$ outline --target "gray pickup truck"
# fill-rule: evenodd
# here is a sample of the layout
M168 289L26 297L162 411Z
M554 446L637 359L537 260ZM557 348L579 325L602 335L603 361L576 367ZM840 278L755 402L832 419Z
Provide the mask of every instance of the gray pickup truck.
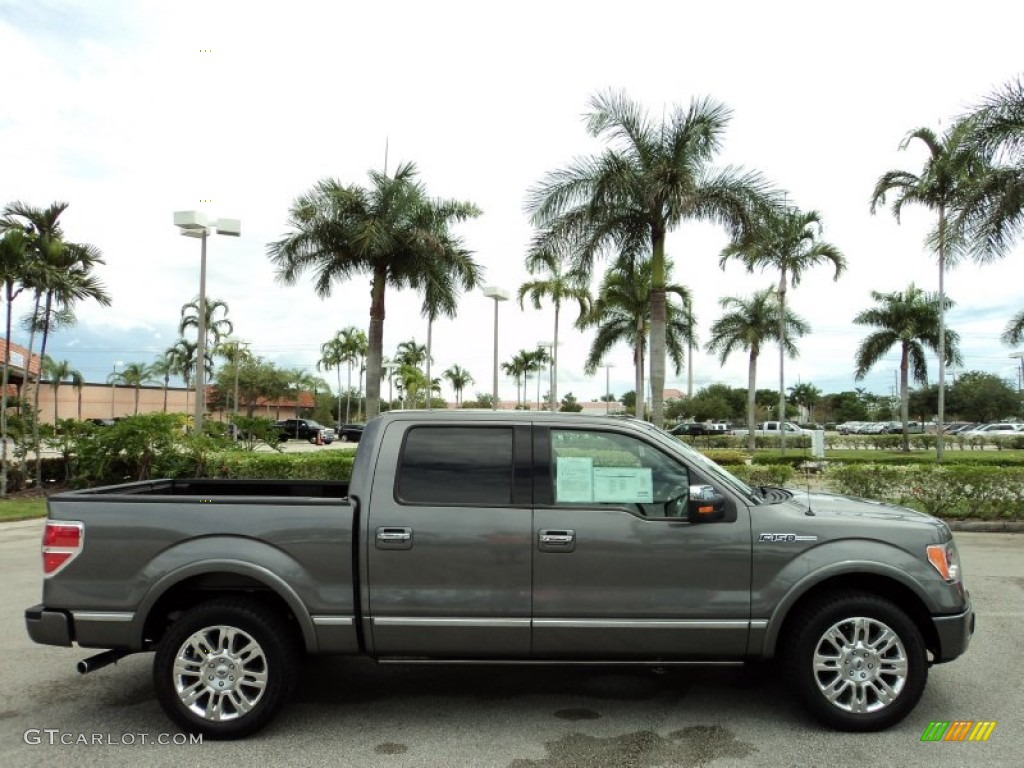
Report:
M361 654L388 662L722 663L778 658L788 684L821 721L842 730L877 730L901 720L920 700L930 665L950 661L966 651L976 623L949 527L938 519L883 503L747 485L666 432L639 421L571 414L389 412L365 425L350 482L159 480L52 495L43 542L43 603L26 610L27 632L38 643L109 650L78 663L82 673L109 664L127 653L154 651L154 687L161 706L182 729L222 738L242 737L266 725L288 699L302 654Z

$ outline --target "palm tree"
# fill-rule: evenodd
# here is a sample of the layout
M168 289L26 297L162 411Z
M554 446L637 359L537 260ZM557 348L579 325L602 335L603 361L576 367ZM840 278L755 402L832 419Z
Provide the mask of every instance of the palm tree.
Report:
M524 357L525 352L521 351L508 361L501 364L501 368L505 375L514 379L517 387L516 394L517 407L521 407L524 399L521 395L521 384L522 386L527 363Z
M898 223L905 203L916 203L936 212L938 225L928 236L928 246L937 252L939 272L937 301L940 309L938 327L938 372L937 459L942 461L945 397L945 367L948 356L945 351L945 270L965 248L964 228L950 225L968 206L968 202L974 194L977 180L989 177L990 165L984 155L973 150L966 140L969 130L969 122L961 121L950 127L941 137L929 128L922 127L910 132L900 144L900 150L906 149L915 140L924 144L930 153L920 174L899 170L887 171L876 183L870 202L870 209L873 214L880 205L884 205L890 192L894 193L891 210Z
M785 335L787 311L786 302L787 284L795 288L800 282L804 271L820 264L831 263L834 269L833 279L838 280L846 265L845 258L836 246L818 239L822 231L820 214L816 211L802 212L795 208L785 207L781 209L771 209L743 234L724 249L719 263L723 266L731 258L739 258L750 273L759 268L770 268L779 270L778 296L779 382L779 420L785 422L786 405L784 363L787 350ZM781 450L785 452L785 430L780 430Z
M290 210L291 233L268 245L268 254L282 283L293 284L307 269L313 273L315 292L322 297L330 296L332 283L370 272L372 278L367 367L367 418L376 416L379 411L385 296L386 287L422 289L431 282L439 292L467 286L465 275L479 276L480 270L459 239L449 232L451 224L480 215L479 209L472 203L428 198L424 187L415 180L417 172L413 164L400 164L393 176L374 171L370 172L371 187L345 186L335 180L325 179L295 201ZM455 277L448 284L436 278L443 273Z
M578 266L589 275L593 260L605 250L632 257L649 252L652 263L650 378L653 390L652 418L655 424L662 425L666 352L665 243L668 233L687 220L709 221L724 225L733 237L740 233L769 196L761 176L732 168L717 170L710 167L721 146L723 133L732 113L724 106L710 98L694 99L686 110L677 106L658 124L624 94L605 93L592 98L587 123L588 132L595 137L605 136L611 145L599 156L583 158L552 174L530 191L526 205L534 224L541 232L535 245L561 242L572 251Z
M35 257L29 260L27 281L35 291L35 307L31 315L32 319L28 356L31 361L37 321L41 319L41 343L39 357L44 360L52 321L57 318L66 323L73 323L73 306L80 301L92 299L104 306L110 306L111 300L102 283L92 272L95 267L104 263L100 251L92 245L65 242L58 219L67 207L66 203L55 203L44 210L19 202L8 204L4 212L7 227L22 228L29 236L29 246ZM35 470L36 487L41 487L41 457L38 419L34 420L32 432L36 455ZM33 403L34 413L39 411L39 386L37 377Z
M367 346L367 341L365 333L352 325L342 330L337 332L334 338L321 345L321 358L317 363L317 370L329 370L333 368L337 370L338 389L338 408L337 417L339 424L350 423L351 377L353 364L358 363L365 354ZM345 421L341 421L341 387L340 372L342 364L348 364L348 385L346 391L346 400Z
M152 381L153 373L151 367L144 363L128 363L123 366L122 370L111 374L107 379L112 383L117 382L134 389L134 415L138 415L140 389L143 384Z
M456 364L450 367L443 373L443 377L449 381L455 393L456 399L456 407L461 409L462 403L462 394L464 389L475 382L467 370Z
M0 436L2 459L0 467L0 498L7 497L8 454L7 449L7 421L8 391L10 367L10 347L12 335L12 314L13 302L26 286L27 262L30 252L28 235L20 228L0 218L0 230L3 234L0 244L0 280L3 284L3 297L6 304L3 369L0 393Z
M911 368L915 382L927 385L927 368L925 347L939 353L940 345L938 330L940 314L954 305L947 297L942 308L937 296L923 292L912 283L904 291L888 293L871 292L871 296L878 306L860 312L852 321L857 324L877 328L861 342L855 354L855 379L859 381L898 344L900 351L900 394L903 446L904 451L910 451L908 426L909 414L909 395L908 380ZM958 348L959 337L955 332L947 329L945 333L945 351L947 362L961 364Z
M431 376L432 356L432 335L434 321L441 315L454 319L457 313L457 299L460 287L467 291L479 287L480 269L470 257L470 253L456 243L452 243L451 247L460 251L459 256L450 266L440 261L433 264L424 277L422 314L428 321L425 355L427 381L433 381ZM432 405L432 399L428 397L428 411Z
M166 350L163 355L156 358L150 365L150 370L153 376L163 380L163 412L167 413L168 393L170 377L176 372L174 365Z
M621 342L632 348L635 370L636 413L641 419L645 413L643 394L645 387L644 367L651 324L651 310L649 300L652 276L651 260L621 259L606 272L590 311L576 325L580 328L596 327L598 333L591 345L585 364L585 372L593 376L614 345ZM691 294L685 286L669 282L673 266L671 259L666 259L666 349L678 376L686 355L684 349L695 344ZM673 297L679 299L679 304L673 301Z
M204 342L204 349L209 351L211 357L214 350L218 348L222 339L230 335L233 331L233 323L228 319L229 307L223 300L207 298L205 300L204 327L206 338ZM178 333L183 336L188 328L195 328L198 334L199 326L199 297L181 306ZM217 317L218 311L222 317Z
M43 371L48 376L53 393L54 403L54 426L58 425L59 388L64 379L81 382L82 374L73 368L68 360L56 361L49 357L45 357L42 362ZM79 402L79 419L80 417L80 400Z
M558 371L559 317L562 304L566 301L577 301L579 308L579 316L582 317L588 310L590 299L587 277L585 273L577 269L566 269L565 259L561 253L550 248L534 248L526 256L526 268L532 276L542 272L545 276L525 282L518 289L519 306L523 308L524 299L529 296L535 309L541 309L541 299L546 297L550 299L554 307L554 334L552 346L552 377L550 399L552 412L556 411Z
M768 288L756 293L748 299L736 297L724 297L719 301L725 313L710 328L711 337L706 347L709 353L718 353L720 363L724 365L729 356L739 348L748 352L748 384L747 403L748 449L755 450L756 378L757 361L763 345L772 341L779 341L779 298L774 288ZM781 335L786 353L793 359L799 354L793 340L807 334L811 327L801 318L787 309L785 317L785 328Z
M1019 345L1024 343L1024 309L1012 318L1003 334L1002 333L1001 339L1006 345L1010 346Z
M810 383L800 383L789 387L789 400L799 407L807 409L807 421L814 421L814 413L813 408L821 399L822 393L819 388Z
M197 362L197 344L181 338L165 351L165 356L169 361L172 367L172 373L181 376L184 382L186 391L186 413L189 409L188 399L191 382L196 370ZM209 370L210 358L206 358L205 362Z
M421 390L426 390L429 398L429 383L421 369L415 365L404 363L399 365L397 371L398 385L403 394L403 398L406 404L410 403L414 409L417 405L416 398Z
M982 155L990 164L986 175L978 177L954 222L954 227L962 233L971 256L981 263L1004 256L1024 232L1024 76L1019 76L995 91L962 120L966 124L964 142L968 149Z
M526 360L526 373L535 373L537 378L537 410L541 411L540 382L540 374L544 366L551 363L551 357L545 347L538 347L537 349L531 350L525 352Z

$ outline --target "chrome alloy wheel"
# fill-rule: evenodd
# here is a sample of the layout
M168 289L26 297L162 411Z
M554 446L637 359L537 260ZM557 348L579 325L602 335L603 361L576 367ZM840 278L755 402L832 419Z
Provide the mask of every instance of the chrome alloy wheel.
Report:
M264 650L250 634L235 627L220 625L202 628L190 635L178 649L173 665L173 681L175 690L182 704L190 711L204 720L216 722L233 720L246 714L258 704L266 689L268 674L268 666Z
M868 713L884 709L893 703L903 690L908 678L908 655L902 639L886 624L876 619L864 617L850 617L835 623L822 634L815 646L812 663L814 679L821 693L833 706L845 712Z

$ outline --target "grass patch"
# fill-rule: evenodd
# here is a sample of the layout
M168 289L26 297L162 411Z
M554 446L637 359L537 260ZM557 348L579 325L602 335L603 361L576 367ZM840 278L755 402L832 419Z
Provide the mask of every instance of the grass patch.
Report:
M46 499L41 497L24 499L9 499L0 501L0 522L9 522L44 517L46 513Z

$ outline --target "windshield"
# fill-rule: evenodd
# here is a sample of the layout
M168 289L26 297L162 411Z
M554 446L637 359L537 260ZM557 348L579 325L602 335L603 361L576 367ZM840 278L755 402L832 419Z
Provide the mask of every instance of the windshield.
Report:
M675 448L696 464L702 466L715 478L735 492L755 503L761 503L762 499L755 490L709 458L686 443L678 439L665 430L645 422L635 422L641 424L664 439L669 440Z

